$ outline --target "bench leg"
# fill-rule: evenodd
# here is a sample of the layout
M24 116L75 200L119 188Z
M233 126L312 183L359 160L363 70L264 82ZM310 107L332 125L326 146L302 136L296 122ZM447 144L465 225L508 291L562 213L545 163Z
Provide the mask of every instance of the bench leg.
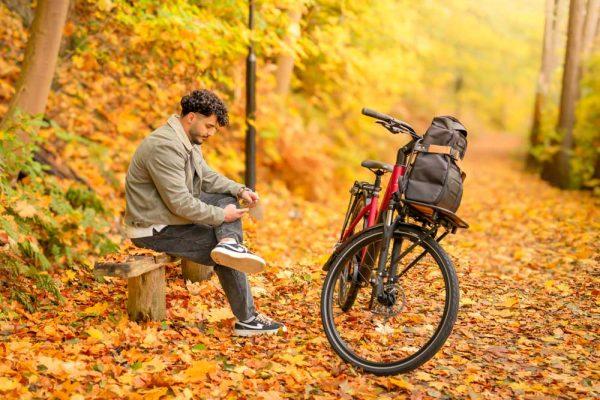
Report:
M127 309L129 316L132 321L160 321L166 319L166 292L165 267L163 266L138 276L128 279L128 294Z
M186 260L182 259L181 262L182 273L184 281L190 280L192 282L199 282L210 279L213 271L213 267L199 264Z

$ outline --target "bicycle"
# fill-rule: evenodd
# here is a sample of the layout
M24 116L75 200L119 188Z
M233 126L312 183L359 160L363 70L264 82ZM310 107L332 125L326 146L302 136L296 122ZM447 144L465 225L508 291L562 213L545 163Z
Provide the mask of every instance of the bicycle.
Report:
M468 224L452 212L433 206L404 199L401 181L405 175L409 158L422 139L408 123L366 108L361 111L394 134L403 133L411 137L410 142L398 149L395 165L371 160L362 161L361 165L376 174L374 183L354 182L339 241L333 253L323 267L327 272L321 293L321 318L326 336L335 352L344 360L366 371L379 375L390 375L413 370L433 357L449 337L457 316L459 301L458 279L452 261L439 243L444 237L460 228L468 228ZM381 204L378 209L382 177L387 173L391 173Z

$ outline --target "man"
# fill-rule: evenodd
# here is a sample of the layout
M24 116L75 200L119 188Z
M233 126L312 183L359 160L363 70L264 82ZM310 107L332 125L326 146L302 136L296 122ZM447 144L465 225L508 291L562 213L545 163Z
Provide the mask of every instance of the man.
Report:
M223 102L213 93L207 90L197 90L181 98L181 116L172 115L166 123L144 139L136 151L128 169L126 180L126 208L125 219L128 235L136 246L147 248L184 258L203 265L213 265L237 321L234 326L234 334L240 336L252 336L264 334L272 334L285 327L262 314L256 312L246 273L261 271L265 265L265 260L244 248L241 218L248 208L238 208L238 200L244 200L252 208L259 200L258 194L212 170L203 158L200 146L216 133L218 126L228 125L228 111Z

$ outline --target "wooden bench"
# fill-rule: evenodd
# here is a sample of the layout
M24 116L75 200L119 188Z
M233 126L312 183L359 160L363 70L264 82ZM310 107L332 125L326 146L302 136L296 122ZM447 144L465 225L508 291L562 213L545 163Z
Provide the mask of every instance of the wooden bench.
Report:
M176 262L178 259L165 254L154 253L156 254L135 255L129 256L126 260L118 262L96 262L94 268L94 276L113 276L128 279L128 288L127 311L130 319L134 321L160 321L166 318L166 289L165 266L170 263ZM189 280L193 282L199 282L210 278L213 268L209 266L200 265L186 260L181 260L181 264L184 280Z

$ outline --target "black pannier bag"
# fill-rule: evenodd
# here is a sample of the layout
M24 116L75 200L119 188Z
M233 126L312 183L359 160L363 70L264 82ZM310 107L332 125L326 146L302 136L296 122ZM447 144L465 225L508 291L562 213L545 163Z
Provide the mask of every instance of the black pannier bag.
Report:
M465 155L467 144L466 138L467 134L466 128L455 118L450 116L435 117L422 139L415 144L414 150L409 159L407 172L402 182L404 193L403 197L407 200L424 203L450 211L455 214L460 204L463 190L463 182L465 175L460 168L460 162Z

